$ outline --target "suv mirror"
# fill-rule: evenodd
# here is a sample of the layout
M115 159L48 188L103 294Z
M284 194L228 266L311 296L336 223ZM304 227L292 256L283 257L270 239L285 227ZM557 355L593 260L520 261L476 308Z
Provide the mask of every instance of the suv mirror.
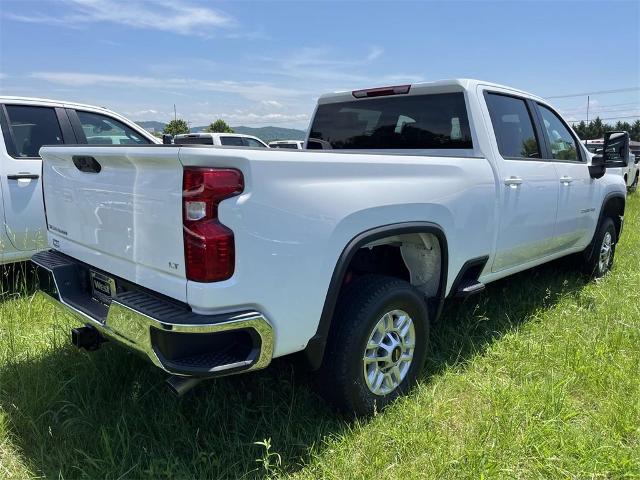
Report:
M609 168L626 167L629 157L629 145L630 141L628 132L622 131L605 132L602 155L605 167Z
M173 143L173 136L170 134L163 134L162 137L162 143L166 145L169 145Z

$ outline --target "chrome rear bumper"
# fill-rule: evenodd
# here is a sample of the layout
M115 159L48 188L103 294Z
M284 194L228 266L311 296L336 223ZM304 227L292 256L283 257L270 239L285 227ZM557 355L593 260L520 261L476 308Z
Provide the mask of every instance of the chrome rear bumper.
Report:
M40 294L59 308L75 317L80 322L95 327L103 336L122 344L146 356L152 363L171 374L184 376L211 377L226 375L264 368L270 363L273 352L273 330L267 319L259 312L247 311L221 315L201 315L193 313L186 305L156 295L121 279L115 278L116 292L108 306L92 297L88 271L100 271L51 249L32 256L32 263L37 267Z

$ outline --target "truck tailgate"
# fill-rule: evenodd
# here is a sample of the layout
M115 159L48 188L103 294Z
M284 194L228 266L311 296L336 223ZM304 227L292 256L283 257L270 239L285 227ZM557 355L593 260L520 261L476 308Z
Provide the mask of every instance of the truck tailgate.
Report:
M50 241L55 249L112 274L184 301L186 296L182 223L182 166L178 157L179 148L168 146L103 147L81 146L42 147L44 201Z

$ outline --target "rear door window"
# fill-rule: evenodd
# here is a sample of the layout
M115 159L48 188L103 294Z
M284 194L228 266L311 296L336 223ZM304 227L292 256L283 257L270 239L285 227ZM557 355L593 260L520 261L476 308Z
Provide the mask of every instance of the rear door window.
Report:
M437 94L383 97L319 105L311 127L309 148L356 149L472 149L473 146L465 102L463 93Z
M221 136L220 139L221 145L226 146L244 146L243 138L241 137L225 136Z
M78 117L88 144L105 145L144 144L149 144L152 142L138 132L119 121L107 116L91 112L76 110Z
M541 159L539 143L535 133L532 119L526 102L522 99L500 94L487 93L485 97L500 154L506 158Z
M6 105L6 109L9 125L13 134L13 142L15 149L15 158L39 158L39 149L44 145L52 145L64 143L60 125L54 108L46 107L15 105Z

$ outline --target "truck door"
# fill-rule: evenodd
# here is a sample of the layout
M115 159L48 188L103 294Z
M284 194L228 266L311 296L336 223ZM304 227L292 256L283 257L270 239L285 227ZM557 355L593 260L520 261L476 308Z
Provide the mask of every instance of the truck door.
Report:
M559 251L578 246L586 246L591 239L595 230L599 212L599 182L589 176L586 156L579 146L579 141L571 132L560 116L548 107L538 103L536 106L547 147L544 156L552 161L556 170L559 185L558 210L555 235L553 243L555 251Z
M46 229L41 187L41 160L38 152L42 145L64 143L66 138L68 143L74 143L70 125L63 109L43 106L5 104L0 106L0 120L6 148L6 152L1 152L2 156L0 178L5 219L4 226L9 241L15 249L29 251L46 245Z
M497 92L485 91L484 96L495 138L494 153L498 160L497 165L499 177L498 192L500 215L496 251L492 268L494 272L518 266L545 256L551 252L556 220L559 183L553 163L542 158L541 133L533 120L533 104L529 100Z

